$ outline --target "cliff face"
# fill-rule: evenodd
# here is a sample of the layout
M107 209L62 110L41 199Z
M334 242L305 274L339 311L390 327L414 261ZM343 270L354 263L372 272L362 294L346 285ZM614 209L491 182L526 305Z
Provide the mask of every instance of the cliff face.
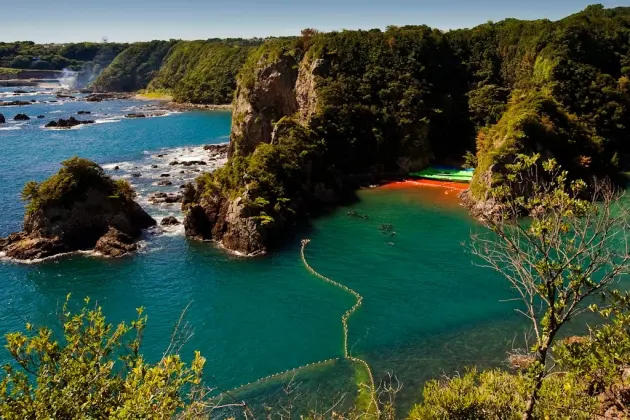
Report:
M233 122L231 131L229 156L241 155L243 156L251 154L260 143L271 143L273 128L273 123L285 116L292 115L299 109L295 94L295 85L297 77L297 73L294 69L297 65L295 58L290 56L283 57L276 61L269 63L265 62L264 55L256 65L253 77L253 84L240 81L233 104Z

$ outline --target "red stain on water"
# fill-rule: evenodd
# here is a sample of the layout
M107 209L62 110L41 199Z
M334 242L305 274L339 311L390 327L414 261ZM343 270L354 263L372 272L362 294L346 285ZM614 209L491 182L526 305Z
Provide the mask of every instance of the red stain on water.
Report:
M394 182L383 185L377 188L388 189L404 189L412 187L424 187L441 188L458 193L463 191L469 188L469 184L465 183L449 182L440 181L424 179L418 179L416 180L407 180L399 182Z

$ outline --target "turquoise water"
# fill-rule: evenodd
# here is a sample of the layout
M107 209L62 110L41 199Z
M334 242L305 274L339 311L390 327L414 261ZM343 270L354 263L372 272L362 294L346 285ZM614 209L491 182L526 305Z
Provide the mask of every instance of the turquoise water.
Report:
M49 324L69 291L78 300L86 295L99 302L112 323L134 317L136 307L145 306L149 321L143 351L152 360L157 360L166 348L173 328L182 310L190 303L186 318L195 333L181 351L187 359L196 348L207 358L206 380L222 389L229 389L267 375L309 363L343 356L340 316L355 302L352 297L306 272L299 257L300 241L305 236L313 240L305 252L310 264L321 273L351 287L364 296L364 304L349 322L350 352L370 362L378 382L391 371L402 381L401 406L404 412L420 396L422 383L428 378L462 369L471 364L501 365L515 335L521 335L520 322L510 304L500 301L512 295L505 282L493 273L475 266L462 244L477 227L458 204L453 192L430 188L376 189L359 191L357 203L320 218L301 231L284 248L263 258L239 259L209 245L186 240L180 229L147 236L145 250L132 257L114 260L77 256L30 266L0 261L0 333L22 329L24 323ZM67 131L41 129L47 119L20 124L12 123L0 130L0 144L4 153L0 163L0 236L19 230L24 209L18 194L27 179L40 180L55 172L61 160L76 155L93 159L118 176L128 177L132 171L142 171L142 178L130 178L141 192L141 201L156 218L167 213L181 216L176 207L149 206L145 200L165 162L150 170L150 164L167 161L156 154L178 155L200 153L200 144L227 142L231 114L224 112L191 112L131 121L119 117L147 106L146 102L114 101L98 103L70 102L1 109L9 119L17 112L64 119L80 110L90 110L101 123ZM352 369L342 362L331 366L309 369L302 378L313 390L347 388ZM254 396L273 395L275 391L266 392L264 385L250 390ZM348 216L350 210L368 215L367 219ZM395 234L378 228L390 223ZM173 174L189 180L195 173ZM33 95L34 99L45 100L51 96Z

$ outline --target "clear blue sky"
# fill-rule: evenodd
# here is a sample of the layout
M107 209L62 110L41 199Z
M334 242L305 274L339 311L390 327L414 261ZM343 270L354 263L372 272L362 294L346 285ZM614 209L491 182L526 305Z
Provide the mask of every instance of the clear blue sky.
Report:
M245 0L54 0L1 0L0 41L31 40L40 42L100 41L104 35L111 41L125 42L158 39L203 39L215 37L240 37L296 35L304 28L311 27L324 31L347 29L384 28L388 25L423 24L442 29L470 27L491 20L496 21L509 17L528 19L548 18L554 20L581 10L589 4L600 2L607 7L630 5L630 0L403 0L269 0L263 1Z

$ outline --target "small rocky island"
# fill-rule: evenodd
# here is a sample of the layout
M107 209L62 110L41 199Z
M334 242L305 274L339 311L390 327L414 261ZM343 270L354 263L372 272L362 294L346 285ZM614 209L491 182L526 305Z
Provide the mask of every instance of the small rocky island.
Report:
M134 200L135 192L125 180L114 180L107 176L99 165L86 159L75 157L61 163L62 167L59 172L41 183L29 181L21 194L27 203L22 232L14 233L5 238L0 238L0 252L7 257L19 260L34 260L74 251L93 250L107 257L118 257L139 249L136 241L144 229L156 225L156 221L143 210Z

